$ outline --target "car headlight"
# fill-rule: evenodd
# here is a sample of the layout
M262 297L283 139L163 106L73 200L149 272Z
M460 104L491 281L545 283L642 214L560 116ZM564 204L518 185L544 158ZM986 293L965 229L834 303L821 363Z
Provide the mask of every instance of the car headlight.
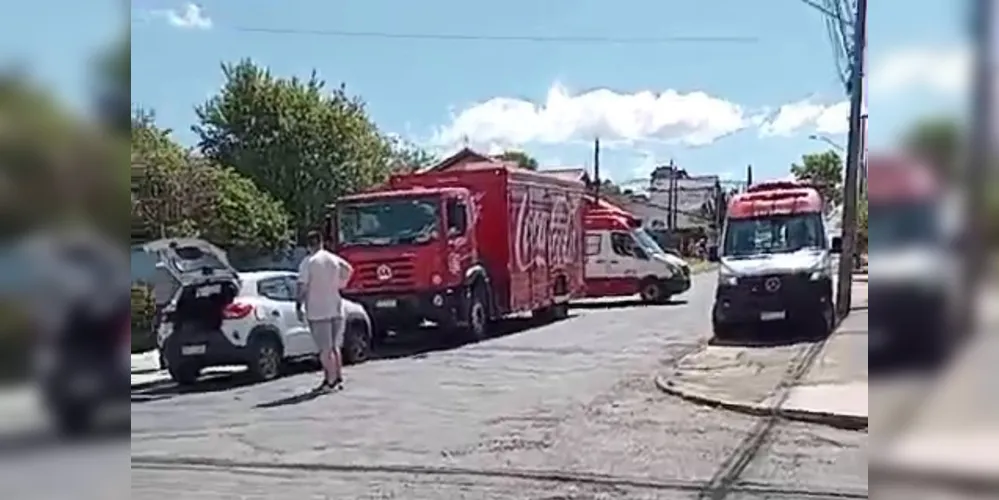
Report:
M738 284L738 276L732 273L728 272L724 269L719 271L718 278L720 285L734 286Z
M830 278L830 269L825 266L821 266L816 268L809 272L809 277L810 281L818 281Z

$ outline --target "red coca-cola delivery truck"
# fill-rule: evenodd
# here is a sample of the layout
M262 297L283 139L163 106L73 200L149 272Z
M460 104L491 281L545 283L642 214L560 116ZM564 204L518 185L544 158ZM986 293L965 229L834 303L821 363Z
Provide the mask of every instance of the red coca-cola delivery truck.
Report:
M388 331L414 328L428 320L471 341L487 337L491 322L514 313L531 312L556 319L566 316L570 299L584 295L583 221L585 184L522 169L508 163L471 163L458 170L393 176L386 185L369 192L345 197L337 201L333 220L336 251L353 264L356 270L343 295L366 306L380 336Z

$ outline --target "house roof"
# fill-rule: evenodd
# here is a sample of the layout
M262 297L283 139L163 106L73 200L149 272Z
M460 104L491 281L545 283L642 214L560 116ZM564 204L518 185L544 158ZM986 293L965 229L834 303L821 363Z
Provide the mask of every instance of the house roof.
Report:
M588 184L590 179L588 172L585 168L575 167L569 167L565 168L560 168L539 170L540 173L552 175L569 180L583 182Z
M497 162L495 158L475 151L469 148L465 147L454 154L442 160L436 164L423 171L426 172L435 172L449 169L461 163L480 162Z

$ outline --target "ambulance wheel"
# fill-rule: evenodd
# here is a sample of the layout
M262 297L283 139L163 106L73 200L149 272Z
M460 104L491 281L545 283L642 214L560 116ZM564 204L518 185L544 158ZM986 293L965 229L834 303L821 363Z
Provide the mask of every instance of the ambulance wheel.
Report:
M639 291L642 301L649 304L660 304L668 300L668 296L665 294L661 285L657 280L651 279L645 279L640 285L640 289Z

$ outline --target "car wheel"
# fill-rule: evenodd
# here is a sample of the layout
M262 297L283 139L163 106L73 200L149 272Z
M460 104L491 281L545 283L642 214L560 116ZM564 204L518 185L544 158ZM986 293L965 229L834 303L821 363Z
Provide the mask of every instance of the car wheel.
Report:
M201 372L201 367L190 363L167 363L167 370L172 380L179 385L184 386L194 385L199 379Z
M250 343L251 356L251 360L249 368L255 379L262 381L267 381L275 379L280 376L283 365L283 353L280 343L272 337L267 335L256 335Z
M372 340L371 335L366 325L363 322L355 321L348 323L346 328L343 347L341 353L344 364L352 365L362 363L370 359L372 352Z

